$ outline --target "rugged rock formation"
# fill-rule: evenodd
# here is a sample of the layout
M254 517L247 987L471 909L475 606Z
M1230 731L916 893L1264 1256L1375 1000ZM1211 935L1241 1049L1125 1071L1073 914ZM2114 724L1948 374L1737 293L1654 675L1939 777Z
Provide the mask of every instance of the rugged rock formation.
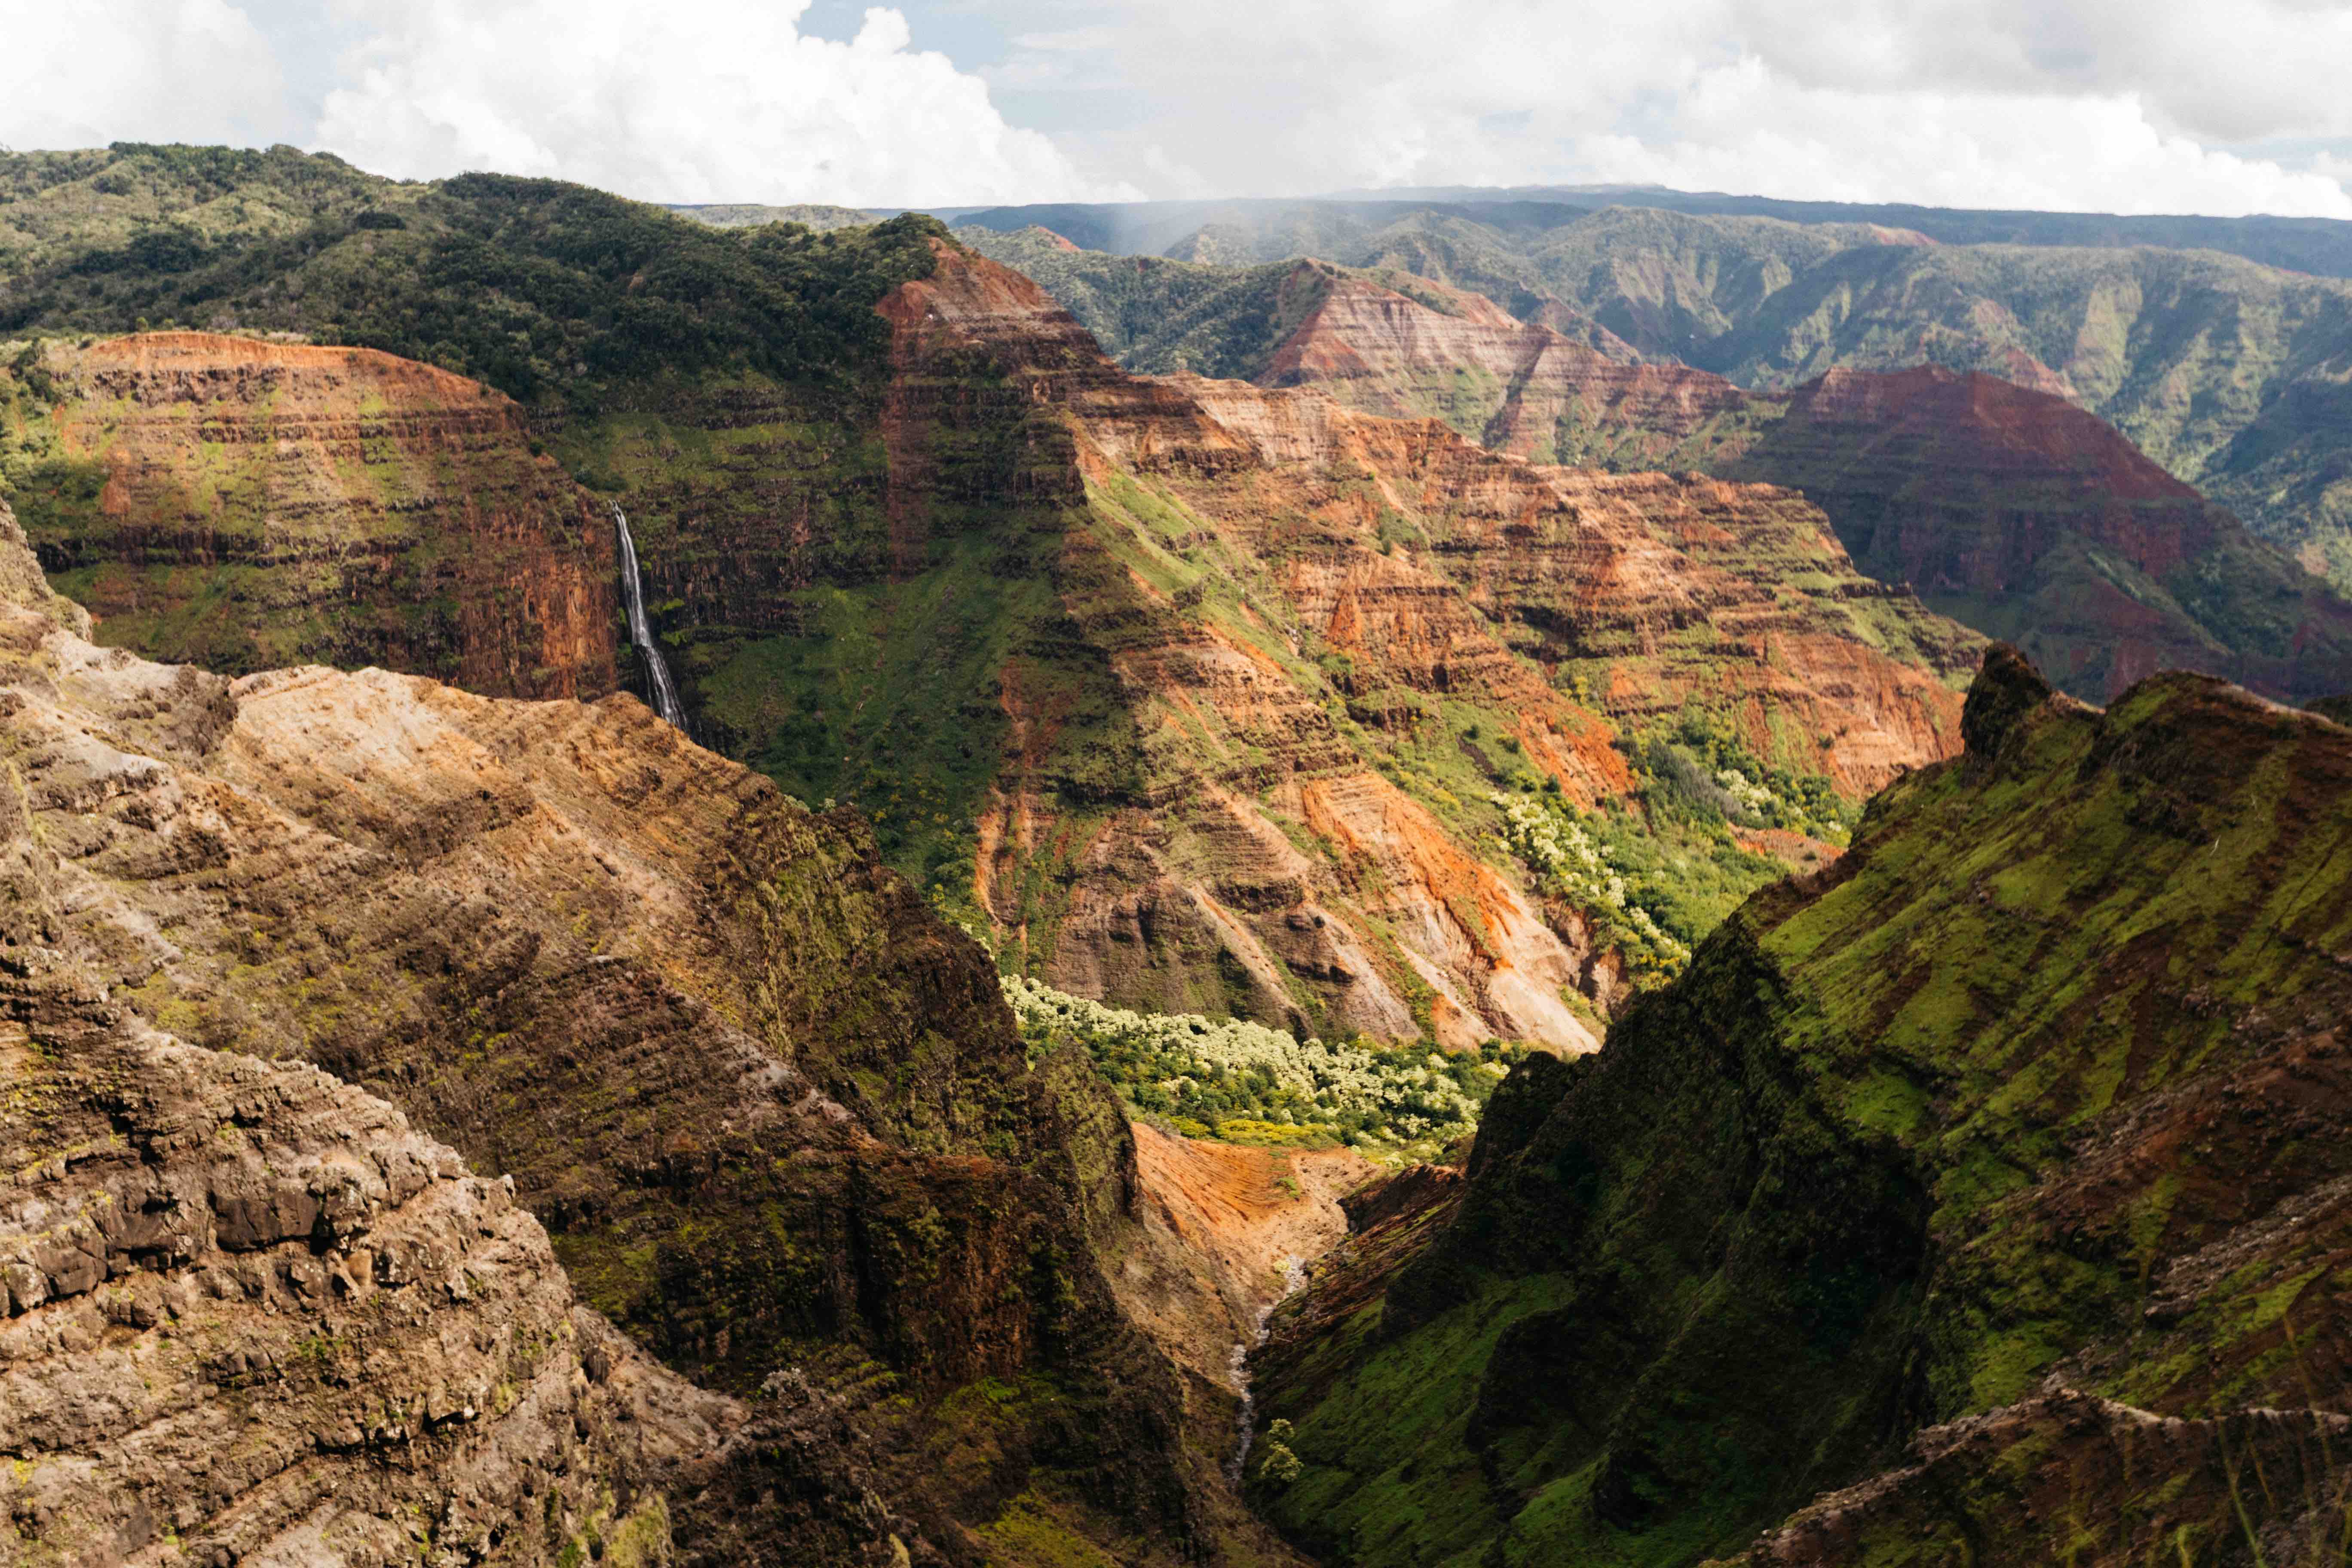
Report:
M1071 318L1026 279L942 245L936 271L886 300L908 396L978 356L1006 378L1000 416L1022 421L997 439L1039 510L1062 453L1056 590L1072 632L1105 668L1091 692L1042 660L1015 656L997 683L1011 760L982 807L975 877L981 907L1065 988L1181 1010L1247 1011L1314 1030L1337 1026L1465 1044L1494 1034L1587 1048L1594 1036L1559 993L1592 988L1600 961L1573 920L1559 930L1473 847L1495 763L1463 769L1462 726L1484 723L1581 801L1613 796L1632 783L1612 729L1703 700L1735 712L1766 751L1800 747L1804 763L1858 793L1953 744L1957 702L1937 675L1968 658L1968 637L1853 575L1815 513L1794 497L1750 487L1570 475L1486 452L1429 423L1366 418L1316 393L1271 393L1229 381L1140 382L1110 367ZM1066 732L1097 701L1132 735L1123 754L1088 722L1079 750ZM937 468L894 458L893 482L936 486ZM950 416L936 405L922 426L934 446ZM1036 898L1040 873L1067 892Z
M0 1556L13 1563L392 1563L432 1552L450 1561L551 1563L591 1543L626 1561L667 1561L673 1523L661 1482L676 1483L681 1459L706 1470L751 1412L649 1364L593 1314L577 1308L543 1234L502 1183L470 1175L454 1152L413 1132L392 1107L312 1069L201 1049L152 1033L91 996L30 997L18 986L0 1037L11 1100L0 1121L0 1148L16 1174L0 1209L0 1266L13 1314L0 1323L0 1438L16 1462L0 1482Z
M6 436L22 475L16 503L47 569L97 616L101 641L234 674L310 661L383 666L438 677L489 695L596 697L614 689L616 573L609 512L540 453L518 405L470 380L385 353L189 332L108 339L82 350L52 343L27 363L47 393Z
M1721 714L1769 759L1856 795L1955 745L1956 689L1972 639L1854 574L1815 510L1760 487L1566 474L1482 450L1430 422L1370 419L1318 393L1127 375L1033 282L937 239L930 272L880 299L887 350L868 388L712 375L640 387L631 406L546 414L542 439L576 471L623 495L699 737L756 763L802 798L849 801L874 820L881 853L958 916L984 923L1055 984L1117 1001L1459 1046L1498 1036L1589 1049L1625 966L1587 910L1538 900L1488 840L1499 825L1490 793L1549 778L1588 806L1634 788L1629 734L1696 708ZM49 509L60 552L130 550L95 500L86 515ZM349 622L408 618L415 584L343 582ZM174 335L91 348L89 362L173 364L199 348ZM446 389L438 372L361 360L380 381ZM165 627L114 614L101 625L175 654ZM252 579L299 599L309 569L289 562ZM61 432L98 418L94 392L57 417ZM108 581L109 565L60 574L79 593ZM364 657L415 669L423 653L378 647ZM187 371L191 396L244 382ZM584 693L605 679L593 657L569 678ZM141 483L160 495L173 470L158 457ZM162 413L123 424L131 432L176 429ZM1352 296L1318 273L1327 309ZM333 380L332 353L299 350ZM530 574L561 591L562 563Z
M1596 1058L1522 1068L1488 1108L1458 1216L1412 1259L1333 1307L1321 1281L1276 1330L1259 1378L1265 1414L1294 1421L1300 1477L1259 1493L1286 1531L1340 1563L1415 1563L1469 1553L1686 1563L1752 1546L1751 1563L2139 1562L2179 1550L2214 1563L2294 1561L2335 1540L2352 1486L2343 1310L2352 1096L2341 1022L2352 1014L2352 735L2206 678L2172 673L2143 682L2103 714L2053 693L2013 651L1996 647L1969 695L1965 756L1911 774L1878 796L1855 847L1828 872L1759 893L1708 942L1681 981L1634 1008Z
M693 747L626 696L588 705L491 700L385 671L289 670L230 680L92 647L50 614L10 606L1 634L8 849L27 896L10 899L11 973L70 975L11 995L9 1070L39 1073L0 1122L26 1186L12 1217L35 1273L6 1272L10 1299L43 1310L14 1353L42 1393L24 1442L48 1453L129 1443L109 1464L167 1471L181 1436L257 1379L274 1415L236 1420L273 1454L113 1517L110 1486L77 1459L26 1494L38 1532L218 1529L257 1544L313 1517L350 1561L378 1561L381 1510L457 1499L446 1529L475 1532L523 1496L572 1532L624 1530L607 1491L659 1488L683 1542L706 1560L889 1561L891 1535L923 1559L1023 1561L1141 1531L1154 1553L1214 1552L1246 1535L1218 1476L1232 1395L1187 1379L1120 1310L1104 1260L1145 1246L1130 1135L1090 1068L1065 1055L1027 1068L984 954L928 914L845 815L814 817L759 776ZM541 1230L591 1303L712 1394L648 1367L628 1374L675 1408L676 1431L570 1457L614 1397L583 1391L622 1354L572 1304ZM79 1415L85 1352L106 1379L151 1363L156 1416ZM340 1497L336 1466L425 1438L400 1481ZM59 1307L47 1300L152 1268L162 1277ZM251 1530L219 1511L266 1482ZM553 1552L535 1517L514 1553ZM471 1163L408 1131L387 1100Z
M216 889L234 888L233 835L170 819L234 718L218 679L151 667L80 641L80 612L47 596L9 511L0 505L0 700L11 767L0 797L0 1154L10 1175L0 1194L0 1441L15 1462L0 1478L0 1557L11 1563L263 1563L614 1561L732 1560L783 1543L824 1561L889 1563L896 1544L931 1552L915 1527L876 1507L830 1403L803 1389L747 1404L698 1388L651 1362L574 1298L541 1227L515 1199L513 1177L482 1178L383 1100L308 1066L186 1044L158 1032L122 982L125 940L178 957L131 903L90 899L91 828L109 810L208 842L197 863Z
M2057 390L1927 366L1891 373L1841 368L1784 394L1748 393L1720 376L1676 364L1627 364L1508 314L1481 296L1416 281L1410 295L1358 279L1343 284L1281 344L1263 382L1321 387L1352 406L1395 416L1431 416L1496 449L1619 471L1664 468L1797 489L1822 510L1863 573L1916 591L1933 607L1981 632L2014 639L2069 691L2104 701L2159 668L2218 674L2279 699L2301 701L2352 684L2352 607Z
M1459 189L1391 194L1401 199L1006 208L962 216L959 235L1047 283L1125 363L1159 374L1172 345L1206 342L1223 351L1221 374L1250 376L1294 322L1265 309L1265 278L1311 254L1419 297L1425 286L1393 282L1399 272L1481 293L1518 320L1544 323L1619 357L1691 364L1759 391L1784 392L1834 370L1897 371L1928 362L2057 395L2114 425L2178 478L2195 485L2347 594L2352 586L2352 470L2343 454L2352 420L2343 369L2352 335L2352 247L2336 223L1868 207L1663 192L1509 192ZM1057 257L1013 231L1047 222L1092 251ZM1126 279L1140 272L1165 280L1131 314ZM1177 255L1228 264L1179 267Z
M1347 1194L1376 1180L1381 1169L1351 1150L1276 1151L1187 1140L1138 1122L1132 1129L1147 1226L1156 1245L1130 1255L1112 1277L1130 1311L1175 1351L1193 1373L1243 1393L1240 1352L1255 1344L1262 1321L1312 1260L1324 1256L1348 1231ZM1192 1274L1192 1282L1172 1289L1159 1280L1144 1258Z

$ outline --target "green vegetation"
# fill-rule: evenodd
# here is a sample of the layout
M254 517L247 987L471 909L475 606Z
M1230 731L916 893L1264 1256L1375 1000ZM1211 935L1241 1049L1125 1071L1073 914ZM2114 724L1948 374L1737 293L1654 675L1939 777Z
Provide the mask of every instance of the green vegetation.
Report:
M1733 1552L1811 1498L1885 1469L1917 1427L2031 1398L2050 1380L2144 1410L2226 1424L2247 1407L2341 1407L2343 1372L2312 1355L2324 1301L2346 1286L2346 1221L2270 1226L2352 1173L2332 1111L2274 1131L2304 1092L2269 1064L2322 1046L2352 1001L2338 954L2352 939L2352 752L2341 731L2181 675L2155 680L2103 716L2056 702L2022 665L1997 658L1970 696L1969 756L1908 775L1877 796L1838 878L1759 894L1705 942L1679 980L1637 1005L1599 1056L1515 1072L1483 1116L1478 1175L1454 1224L1397 1273L1384 1296L1282 1354L1258 1386L1264 1410L1293 1424L1299 1476L1257 1495L1284 1530L1338 1561L1682 1563ZM2312 1506L2330 1542L2342 1517L2342 1472L2276 1471L2270 1489L2238 1489L2220 1466L2116 1464L2064 1408L2024 1414L1897 1499L1874 1562L1938 1561L1922 1543L1964 1535L1980 1561L2128 1560L2147 1526L2236 1534ZM2034 1496L2066 1496L2062 1518L2030 1505Z
M1475 1130L1478 1111L1510 1068L1528 1055L1526 1047L1490 1040L1479 1050L1449 1056L1420 1047L1385 1048L1357 1039L1330 1045L1244 1021L1139 1013L1072 996L1016 974L1002 981L1032 1059L1069 1043L1080 1044L1135 1114L1168 1118L1185 1134L1253 1142L1342 1142L1384 1158L1426 1157Z
M1696 707L1628 748L1636 764L1637 792L1591 810L1580 809L1553 788L1490 795L1504 819L1504 843L1537 877L1541 886L1598 919L1602 942L1625 951L1639 980L1654 982L1681 971L1694 948L1752 892L1787 875L1783 861L1740 844L1733 827L1780 829L1838 847L1847 842L1860 808L1839 796L1826 778L1799 774L1760 760L1727 723Z
M957 231L958 239L1034 279L1076 315L1108 353L1139 374L1161 374L1189 372L1213 378L1252 379L1262 372L1276 350L1319 300L1334 268L1306 273L1288 261L1240 269L1159 258L1117 258L1099 252L1066 250L1039 229L1005 235L969 228Z
M290 331L325 342L379 348L478 377L520 399L588 409L641 399L631 384L730 369L833 386L871 377L886 339L871 305L898 283L929 272L929 237L946 231L919 216L823 235L792 224L723 231L614 196L552 181L471 174L424 186L371 179L323 154L121 144L78 179L54 181L0 211L0 275L8 280L0 332L119 333L144 324ZM79 205L94 196L102 214L113 194L121 214L89 222Z

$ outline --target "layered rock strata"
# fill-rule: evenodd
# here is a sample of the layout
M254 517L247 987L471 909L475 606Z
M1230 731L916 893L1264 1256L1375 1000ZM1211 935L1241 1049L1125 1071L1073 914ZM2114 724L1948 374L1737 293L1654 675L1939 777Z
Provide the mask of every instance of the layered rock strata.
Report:
M1549 922L1513 877L1471 847L1476 820L1455 790L1414 789L1383 760L1414 746L1454 743L1447 704L1491 716L1499 735L1580 801L1608 799L1633 783L1615 731L1700 700L1728 710L1773 752L1803 733L1803 762L1858 793L1951 746L1958 696L1938 678L1969 658L1969 637L1854 574L1817 514L1796 497L1754 487L1570 474L1482 450L1433 423L1368 418L1323 396L1185 378L1141 382L1110 367L1070 316L1025 279L942 245L937 269L887 300L903 367L988 362L1030 409L1017 441L1036 472L1059 446L1070 465L1055 582L1072 626L1106 662L1135 741L1116 784L1081 788L1055 736L1067 688L1015 659L998 684L1012 758L981 812L978 902L1066 988L1182 1010L1248 1011L1306 1029L1349 1028L1465 1045L1494 1034L1589 1049L1593 1030L1559 994L1607 989L1608 963L1574 917ZM1045 868L1061 889L1042 910L1027 889Z
M520 405L468 379L372 350L316 347L192 331L104 340L83 349L47 344L38 363L51 400L17 430L17 507L47 570L98 616L101 641L233 674L309 662L383 666L435 676L493 696L596 697L615 688L616 569L609 511L541 453Z
M2276 699L2301 702L2352 685L2352 606L2097 418L2053 395L1986 375L1926 366L1890 374L1836 370L1784 395L1785 413L1713 463L1715 472L1792 485L1823 506L1862 569L1885 581L1907 583L1945 614L2016 642L2063 688L2094 700L2107 700L2159 669L2184 668L2220 676Z
M854 819L817 817L618 696L595 705L496 701L388 672L296 669L230 680L91 647L74 633L79 611L47 598L0 626L11 856L35 896L11 900L13 973L70 972L72 993L12 992L10 1063L37 1075L6 1126L30 1184L13 1221L37 1274L7 1273L9 1297L45 1312L19 1347L41 1395L39 1532L72 1517L89 1542L205 1528L237 1553L313 1522L346 1561L383 1561L385 1510L457 1499L446 1529L527 1562L560 1553L570 1536L481 1535L521 1497L576 1535L667 1528L691 1561L1013 1560L1140 1532L1156 1552L1214 1552L1242 1531L1218 1470L1234 1401L1210 1380L1190 1381L1123 1311L1104 1261L1154 1246L1139 1223L1131 1137L1088 1066L1066 1054L1028 1068L984 957L875 863ZM141 1492L219 1411L276 1458ZM614 1380L675 1407L673 1426L582 1456ZM144 1364L154 1398L107 1429L83 1396ZM579 1294L709 1394L652 1366L572 1309ZM337 1467L405 1454L401 1485L342 1489ZM83 1442L130 1446L82 1468ZM228 1516L256 1486L253 1530Z
M2133 1562L2184 1549L2212 1562L2292 1561L2332 1539L2348 1494L2343 1248L2352 1171L2341 1129L2352 1105L2341 1023L2352 1003L2352 736L2205 677L2154 677L2102 713L2053 693L2011 649L1996 648L1968 700L1966 754L1891 785L1836 867L1751 898L1674 986L1636 1006L1596 1058L1522 1068L1489 1106L1457 1215L1401 1267L1332 1270L1277 1327L1258 1370L1265 1414L1294 1421L1300 1475L1256 1494L1297 1541L1339 1563L1402 1563L1480 1552L1681 1563L1739 1553L1747 1563Z
M1670 363L1630 364L1507 313L1483 296L1415 280L1412 294L1350 278L1290 332L1258 381L1268 385L1320 387L1349 406L1393 416L1432 416L1497 450L1611 470L1694 470L1797 489L1824 511L1861 572L1916 591L1934 607L1982 632L2014 639L2071 692L2103 701L2161 668L2215 673L2281 700L2303 701L2352 682L2352 608L2101 420L2067 401L2063 389L1926 365L1896 372L1837 369L1785 393L1749 392L1714 374Z

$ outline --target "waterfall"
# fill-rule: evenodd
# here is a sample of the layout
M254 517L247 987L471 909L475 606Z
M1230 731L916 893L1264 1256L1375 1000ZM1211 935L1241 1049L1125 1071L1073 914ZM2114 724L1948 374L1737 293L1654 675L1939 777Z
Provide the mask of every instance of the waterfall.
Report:
M654 707L660 718L684 731L688 722L671 673L652 634L645 605L638 559L625 512L617 502L613 502L612 510L616 529L629 636L647 667Z
M1235 1446L1224 1467L1229 1482L1237 1487L1243 1484L1247 1459L1254 1445L1255 1405L1247 1368L1247 1359L1252 1350L1265 1343L1273 1313L1307 1283L1307 1259L1292 1254L1283 1260L1284 1288L1280 1296L1258 1312L1251 1342L1235 1342L1230 1350L1232 1372L1241 1387Z

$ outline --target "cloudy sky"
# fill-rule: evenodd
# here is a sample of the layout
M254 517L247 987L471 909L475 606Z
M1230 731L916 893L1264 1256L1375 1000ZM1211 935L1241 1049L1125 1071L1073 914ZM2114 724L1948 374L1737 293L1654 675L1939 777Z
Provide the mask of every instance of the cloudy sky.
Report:
M2341 0L915 0L892 7L814 0L0 0L0 144L22 150L134 139L321 147L384 174L425 178L473 169L558 175L648 199L916 205L1305 193L1402 184L1634 182L1792 197L2139 212L2272 213L2352 217L2352 5Z

